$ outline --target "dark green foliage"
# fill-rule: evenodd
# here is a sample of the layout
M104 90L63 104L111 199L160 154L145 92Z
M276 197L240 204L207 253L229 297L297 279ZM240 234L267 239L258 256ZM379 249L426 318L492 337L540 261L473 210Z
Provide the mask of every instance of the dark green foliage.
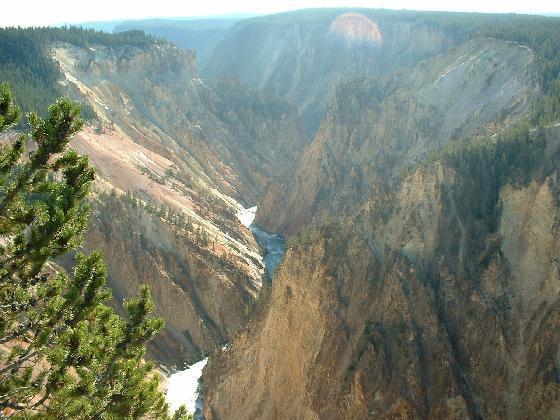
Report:
M0 86L0 131L7 129L16 124L21 117L21 112L19 108L14 106L13 99L7 83L2 83Z
M59 98L61 94L57 81L60 77L58 68L54 61L49 58L45 49L46 44L32 30L4 28L0 30L0 81L8 81L16 97L18 104L25 113L38 110L46 110L49 104Z
M509 182L516 184L524 184L529 178L536 165L541 162L546 145L542 132L537 130L532 133L528 125L520 124L500 133L495 139L489 138L479 138L469 142L454 142L445 147L442 154L442 158L464 177L472 179L483 172L487 168L492 171L492 176L501 187ZM481 180L480 184L487 184Z
M472 274L484 266L497 244L497 231L500 212L500 192L505 185L525 186L531 179L543 179L550 174L550 167L547 171L545 163L546 139L541 129L531 130L527 125L521 124L503 132L495 138L481 138L468 142L458 142L449 144L438 158L458 174L457 181L452 188L443 187L442 196L446 207L455 210L449 213L449 219L441 223L441 244L453 255L458 255L461 249L465 252L463 259L465 266L457 268L461 272Z
M114 34L93 30L95 29L84 29L80 27L65 27L57 28L47 27L45 28L36 28L30 29L37 37L47 42L52 42L57 41L64 42L85 48L96 45L113 46L125 46L144 47L149 46L157 42L163 42L139 30L131 30Z
M172 420L193 420L194 416L191 414L189 414L184 406L181 406L180 408L176 410L172 417Z
M560 79L555 79L550 85L549 94L541 97L537 100L533 106L533 111L531 115L530 121L533 126L541 126L560 120Z
M145 210L150 214L160 217L172 226L190 232L194 231L192 220L189 216L188 219L183 212L179 210L179 211L165 205L156 203L147 196L142 198L138 197L134 192L132 193L128 192L120 197L124 203L134 208L141 208ZM102 197L102 201L106 201L106 197ZM116 198L116 193L112 196Z
M102 45L113 46L130 45L140 47L150 45L156 42L154 38L137 30L124 32L115 35L96 31L73 27L61 28L0 28L0 81L8 82L17 99L17 103L25 113L47 109L49 104L55 101L63 94L58 82L63 78L56 63L51 59L49 49L54 41L66 42L82 47L88 47L92 45ZM83 118L92 120L95 116L92 108L87 105L83 105Z
M21 135L0 148L0 234L2 238L0 255L0 410L17 418L78 418L82 419L137 418L146 415L167 418L167 406L159 387L159 379L151 363L144 363L145 345L163 326L163 320L149 316L154 309L147 287L141 288L139 297L125 302L126 318L119 317L106 303L112 294L106 287L107 273L102 256L97 251L89 255L78 254L72 276L53 265L53 260L78 246L88 222L87 196L95 174L85 158L66 147L71 136L81 129L83 123L76 105L67 99L61 99L49 107L45 120L34 114L29 116L31 128L29 135ZM14 108L7 87L2 85L0 99L0 117L2 131L17 122L19 111ZM28 142L34 146L26 148Z
M295 235L288 239L287 244L288 249L292 248L309 246L317 242L322 236L323 232L319 229L314 228L310 228Z

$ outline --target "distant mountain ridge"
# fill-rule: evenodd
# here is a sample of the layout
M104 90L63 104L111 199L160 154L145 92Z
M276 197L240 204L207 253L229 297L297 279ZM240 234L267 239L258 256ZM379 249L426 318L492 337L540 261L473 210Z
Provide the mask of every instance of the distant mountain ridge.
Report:
M362 36L364 20L344 18L344 30L352 39L336 48L326 43L331 25L350 11L321 10L282 14L239 22L215 52L209 71L238 74L242 82L257 85L295 102L304 121L309 116L300 108L310 103L293 93L333 89L332 95L325 95L317 130L296 164L271 184L257 211L257 223L290 236L287 254L272 285L267 306L232 343L209 361L203 375L206 419L298 418L309 419L370 418L486 419L557 418L560 412L559 366L556 360L560 317L560 272L556 256L560 235L558 229L558 200L560 100L560 43L560 20L546 17L367 11L356 10L376 24L369 36ZM386 47L405 53L385 56L384 73L355 76L318 65L320 60L310 52L319 45L321 52L357 50L366 53L342 60L351 70ZM434 49L424 57L414 56L416 44ZM301 66L310 72L310 78L297 80ZM351 40L371 39L369 50ZM327 62L337 64L335 53Z
M73 144L99 169L87 247L102 248L107 255L111 285L118 300L134 293L140 282L148 283L167 327L150 348L150 355L172 369L211 354L203 378L205 419L299 418L511 419L560 417L560 230L560 19L552 17L353 9L315 9L250 18L216 27L213 22L195 21L176 31L206 54L207 62L200 71L195 52L137 30L112 35L73 29L0 32L1 73L13 79L31 108L41 89L25 89L27 76L49 96L64 93L83 102L93 118ZM257 224L288 237L286 256L271 284L264 274L261 250L248 230L234 216L241 208L257 205ZM33 53L21 58L11 39L17 39Z
M208 61L212 53L214 47L230 28L238 21L249 16L247 15L230 16L206 18L170 19L153 19L134 21L125 21L116 25L113 29L115 33L134 29L141 30L159 38L163 38L182 48L196 51L197 55L197 61L200 68L204 68Z

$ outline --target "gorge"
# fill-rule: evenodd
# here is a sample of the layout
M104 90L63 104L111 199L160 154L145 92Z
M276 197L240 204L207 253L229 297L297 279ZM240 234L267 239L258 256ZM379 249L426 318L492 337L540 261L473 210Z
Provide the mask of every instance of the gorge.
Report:
M116 311L145 283L166 326L149 345L148 355L168 377L168 401L174 409L184 402L201 419L556 419L560 412L560 17L354 9L312 9L241 19L125 22L112 35L74 29L44 30L46 60L56 67L54 89L78 101L93 115L70 144L97 168L90 221L81 250L103 250ZM59 263L69 268L71 255ZM132 29L168 38L155 38Z
M173 373L168 379L167 388L166 392L168 401L172 410L176 410L180 405L185 404L189 412L193 413L196 420L205 418L202 414L204 405L202 391L200 384L203 369L206 365L208 357L188 367L184 370ZM257 206L240 210L236 215L241 223L246 227L250 228L256 240L262 249L263 260L269 283L273 280L277 268L284 256L285 252L285 239L280 235L267 232L261 229L253 223ZM227 348L227 344L222 347Z

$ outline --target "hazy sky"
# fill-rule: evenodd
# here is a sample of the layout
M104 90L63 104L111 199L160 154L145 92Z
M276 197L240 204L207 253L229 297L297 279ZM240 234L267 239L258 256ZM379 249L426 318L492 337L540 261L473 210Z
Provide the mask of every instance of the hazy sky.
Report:
M350 0L343 1L337 0L198 0L14 0L3 6L0 15L0 26L19 26L42 25L104 20L135 19L154 17L179 17L221 15L235 13L248 13L261 14L315 7L362 7L400 9L444 10L491 12L540 13L560 13L560 0L525 0L521 1L487 0Z

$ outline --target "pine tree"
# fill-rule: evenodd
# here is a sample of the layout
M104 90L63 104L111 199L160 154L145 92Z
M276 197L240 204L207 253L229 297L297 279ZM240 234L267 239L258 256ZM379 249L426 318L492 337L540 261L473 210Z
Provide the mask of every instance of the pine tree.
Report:
M125 301L126 317L118 316L106 303L111 295L106 286L107 273L103 259L99 251L88 255L78 254L73 272L68 274L54 263L56 258L79 246L88 222L87 196L95 174L87 159L67 147L69 139L83 126L78 106L67 99L61 99L49 107L45 120L34 114L29 114L30 132L0 146L0 416L11 415L15 418L68 418L93 419L153 417L168 418L168 407L159 388L159 378L150 362L144 360L146 343L163 327L163 320L149 316L154 309L147 286L142 287L138 298ZM3 83L0 87L0 132L4 132L19 121L21 113L14 105L8 86Z

